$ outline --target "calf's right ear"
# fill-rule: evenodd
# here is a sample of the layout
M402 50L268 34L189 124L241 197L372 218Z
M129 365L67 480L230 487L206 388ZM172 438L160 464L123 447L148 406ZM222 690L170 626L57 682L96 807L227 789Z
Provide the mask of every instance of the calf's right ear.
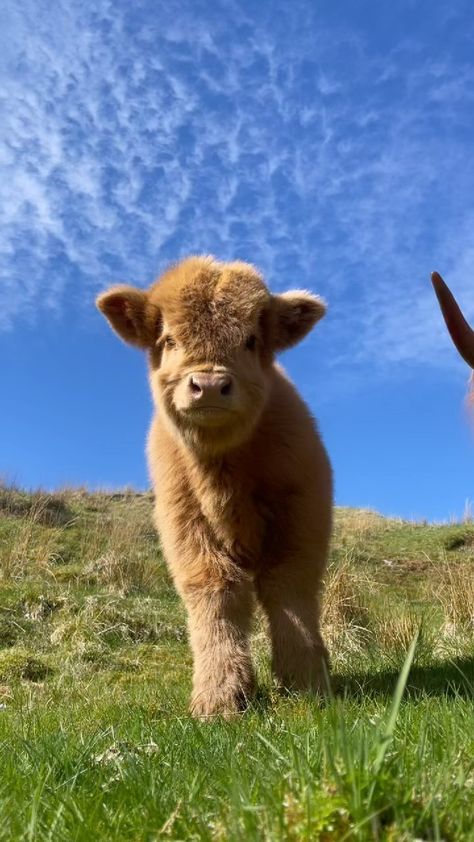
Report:
M128 285L120 285L114 287L98 296L96 300L97 307L104 315L115 332L126 342L144 349L152 347L156 341L161 330L161 314L159 308L150 302L148 292Z
M293 346L303 339L318 321L325 315L326 309L325 303L321 298L303 290L296 290L272 296L272 310L274 327L272 340L272 344L275 351L281 351Z

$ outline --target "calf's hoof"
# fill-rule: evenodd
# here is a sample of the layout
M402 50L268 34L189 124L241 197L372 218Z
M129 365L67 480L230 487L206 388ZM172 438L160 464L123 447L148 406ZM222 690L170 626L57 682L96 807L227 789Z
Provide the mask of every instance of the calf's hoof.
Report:
M248 704L248 695L242 690L225 691L223 688L208 689L193 693L190 707L190 711L193 717L204 720L219 716L225 719L232 719L244 711Z

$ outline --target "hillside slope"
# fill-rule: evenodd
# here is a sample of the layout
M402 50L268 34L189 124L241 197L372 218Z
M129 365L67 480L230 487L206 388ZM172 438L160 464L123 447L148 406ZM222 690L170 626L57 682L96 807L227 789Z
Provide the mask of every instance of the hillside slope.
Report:
M474 807L474 526L470 523L439 526L385 518L366 510L338 509L324 604L324 630L331 651L334 697L323 706L310 698L283 697L272 685L263 619L257 615L253 643L261 688L249 711L233 723L194 723L187 714L191 667L183 610L168 577L151 520L152 496L130 492L107 494L70 490L51 495L0 488L0 806L3 817L0 840L25 839L259 839L400 839L423 838L468 839ZM411 642L418 633L418 644L392 742L377 773L392 693Z

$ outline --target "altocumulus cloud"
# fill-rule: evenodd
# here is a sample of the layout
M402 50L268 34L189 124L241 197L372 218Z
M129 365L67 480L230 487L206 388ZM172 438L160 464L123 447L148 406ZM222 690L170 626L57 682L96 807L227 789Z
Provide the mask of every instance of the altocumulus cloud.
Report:
M448 47L434 57L431 49L445 23L433 9L424 40L402 32L385 49L350 21L329 19L320 5L309 2L248 4L187 2L172 4L109 2L23 2L21 6L10 1L2 43L2 134L0 194L0 327L7 329L54 309L60 318L69 306L112 281L149 282L165 264L193 251L252 260L264 271L274 288L292 285L314 288L330 299L332 314L327 333L333 359L376 360L381 365L440 359L447 343L427 280L431 268L445 270L470 315L474 313L474 161L472 155L473 66ZM462 39L463 20L454 13L450 24ZM341 340L349 330L358 338L349 351Z

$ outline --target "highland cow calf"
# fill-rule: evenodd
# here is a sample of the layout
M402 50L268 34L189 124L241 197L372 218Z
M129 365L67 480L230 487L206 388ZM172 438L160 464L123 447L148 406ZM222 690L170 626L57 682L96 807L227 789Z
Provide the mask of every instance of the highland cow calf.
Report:
M168 271L146 291L129 286L117 286L99 296L97 304L121 339L148 351L150 383L156 409L148 440L149 465L156 495L156 523L173 580L187 608L190 640L194 657L194 677L191 709L195 715L231 714L241 709L253 689L254 677L248 645L255 595L269 620L274 672L283 687L318 691L324 687L326 652L319 628L319 597L331 531L332 487L330 463L309 411L275 360L275 354L299 342L326 312L321 299L300 291L271 295L258 272L247 263L221 263L209 257L190 257Z

